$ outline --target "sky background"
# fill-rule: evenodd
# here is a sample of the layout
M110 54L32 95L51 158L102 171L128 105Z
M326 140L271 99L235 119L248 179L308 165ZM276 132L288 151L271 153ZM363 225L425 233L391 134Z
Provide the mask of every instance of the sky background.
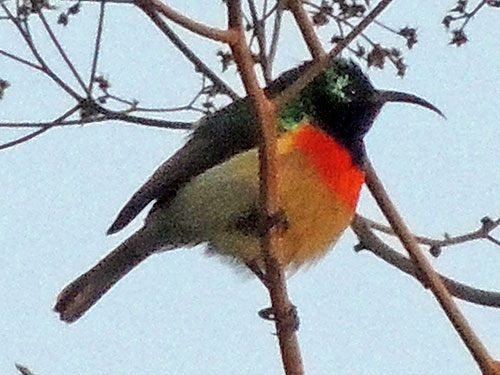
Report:
M204 254L203 247L166 253L149 259L120 282L76 324L63 324L51 309L60 290L140 226L144 215L116 236L104 235L119 210L145 179L185 141L188 133L119 123L98 124L54 129L31 141L0 152L0 260L3 270L0 274L0 374L15 374L15 361L29 367L36 375L85 374L281 374L281 362L273 325L258 318L257 312L268 305L268 294L257 281ZM367 71L376 87L416 93L437 105L448 116L446 120L413 105L387 104L366 139L369 154L390 195L415 233L438 238L445 232L455 235L476 229L482 216L498 217L500 210L498 195L500 184L498 106L500 74L500 43L496 32L500 16L495 8L484 9L468 26L469 43L460 48L448 45L449 38L440 22L454 1L395 1L379 19L396 27L417 26L420 41L405 57L410 69L404 79L397 78L393 69ZM336 246L320 263L303 269L289 279L289 292L301 318L299 338L307 374L479 374L479 370L431 294L414 280L367 252L354 253L355 237L349 229ZM131 6L109 5L107 9L102 54L97 71L111 81L113 91L123 96L139 99L144 106L176 106L188 103L201 78L193 74L191 66L138 9ZM0 77L12 83L0 105L0 121L53 120L73 104L52 82L33 71L0 56ZM430 259L438 271L464 283L490 290L500 291L500 249L484 241L445 249L439 259ZM54 27L78 69L89 73L98 4L87 4L66 29ZM462 310L495 359L500 359L500 310L459 302ZM309 56L289 14L286 18L274 74L297 65ZM186 2L178 0L167 3L200 21L224 28L226 7L219 1ZM182 36L216 72L220 70L215 53L220 46L181 31ZM28 52L7 22L0 22L0 48L29 57ZM71 79L36 23L32 31L44 54L62 76ZM365 188L358 211L374 219L382 217ZM242 94L240 81L232 67L222 77ZM0 129L2 144L27 132ZM375 39L389 36L373 24L367 32ZM176 119L196 119L192 116L175 115Z

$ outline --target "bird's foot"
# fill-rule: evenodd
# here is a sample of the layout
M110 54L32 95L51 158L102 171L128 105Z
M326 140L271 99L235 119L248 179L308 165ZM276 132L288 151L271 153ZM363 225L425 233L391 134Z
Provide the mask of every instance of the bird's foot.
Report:
M262 319L272 321L276 321L278 329L283 330L287 330L298 331L300 324L300 320L297 311L296 307L294 305L290 305L290 308L286 311L284 315L278 318L275 313L272 307L265 308L259 311L258 314Z

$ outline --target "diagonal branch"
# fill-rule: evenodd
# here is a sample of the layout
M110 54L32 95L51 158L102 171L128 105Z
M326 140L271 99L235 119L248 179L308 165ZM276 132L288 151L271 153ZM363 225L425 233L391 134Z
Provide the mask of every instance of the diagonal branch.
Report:
M263 73L266 84L268 84L272 81L271 68L268 58L266 54L266 39L265 24L262 19L259 19L256 7L254 0L248 0L248 3L252 19L253 27L258 43L259 49L259 62L262 68Z
M498 227L500 226L500 218L496 220L493 220L488 217L486 217L481 220L482 224L479 229L461 235L453 236L445 235L445 238L440 240L422 236L415 236L415 239L421 244L430 246L434 249L462 244L466 242L485 239L491 241L491 237L490 233ZM361 217L369 227L389 235L395 235L394 231L391 227L361 216ZM436 256L440 254L434 254L431 250L432 255Z
M27 135L13 141L0 145L0 150L10 148L34 138L37 136L42 134L52 128L56 126L74 113L78 110L80 106L78 105L69 110L61 116L55 120L50 125L41 128Z
M480 367L484 375L495 375L495 369L493 360L482 343L475 334L467 321L458 308L448 292L442 280L433 269L421 250L417 242L409 230L390 199L369 160L366 156L363 167L366 177L366 183L370 191L387 219L396 233L415 264L421 272L421 276L425 277L424 281L433 293L461 338Z
M267 59L270 66L270 73L272 77L272 70L273 64L277 51L278 44L279 38L281 31L281 27L283 11L283 5L281 1L279 1L276 7L275 15L270 47L269 52Z
M188 17L184 16L167 5L158 0L135 0L135 4L140 7L152 7L167 17L167 18L192 32L204 37L214 40L230 44L235 42L236 35L230 30L223 30L207 26L195 21Z
M43 68L39 66L34 63L24 59L18 56L3 50L0 50L0 55L2 55L4 56L20 63L28 66L34 69L39 70L43 72Z
M83 80L71 61L64 50L46 19L42 11L43 10L39 10L38 15L40 19L52 42L58 51L64 61L84 91L87 92L87 87L83 81Z
M213 83L219 92L228 96L234 100L238 100L239 96L202 61L175 33L161 18L150 4L142 3L135 3L155 24L180 51L185 55L188 60L192 62L196 69L209 78Z
M30 36L28 32L24 30L20 22L10 11L5 4L0 1L0 6L7 15L8 19L12 22L27 45L33 55L40 65L39 69L48 76L58 85L72 97L79 101L82 99L79 94L75 91L69 86L51 70L39 53Z
M130 115L125 112L118 112L109 110L94 103L93 108L97 113L104 115L107 120L115 120L147 126L180 130L191 130L195 127L195 123L189 122L173 121L169 121Z
M315 31L313 26L308 16L303 7L301 0L289 0L287 3L294 16L297 23L305 41L314 60L320 60L326 57L324 50L318 36Z
M357 214L351 225L351 227L360 241L360 246L356 246L356 251L367 250L388 263L411 276L421 282L421 274L416 267L412 260L404 256L389 246L373 233L370 220L365 218ZM454 296L469 302L485 306L500 308L500 293L496 292L488 291L468 286L441 275L439 275L449 292Z
M96 36L95 41L94 52L92 62L91 72L89 80L88 89L89 96L92 95L92 91L97 69L99 54L101 48L101 44L103 29L104 21L105 7L106 1L101 1L100 8L99 19L98 23Z
M36 128L57 127L83 125L91 123L99 122L108 121L108 118L103 116L99 117L94 117L82 118L74 120L70 120L62 121L54 125L54 121L38 122L0 122L0 128Z

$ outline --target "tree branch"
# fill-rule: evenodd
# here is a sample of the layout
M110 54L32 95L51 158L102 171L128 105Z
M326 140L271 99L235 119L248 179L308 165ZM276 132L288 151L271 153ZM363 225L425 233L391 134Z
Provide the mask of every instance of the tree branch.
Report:
M320 41L308 16L303 7L301 0L289 0L287 3L294 16L298 26L302 33L304 39L314 60L321 60L326 58L324 50Z
M11 59L20 63L28 66L34 69L39 70L43 72L43 68L33 63L18 56L3 50L0 50L0 55L3 55Z
M266 41L265 24L262 19L259 19L256 7L254 0L248 0L248 3L252 19L253 27L254 32L257 39L258 44L259 48L259 62L262 69L266 85L270 83L272 79L271 70L272 70L267 56L266 49Z
M82 97L53 72L48 66L45 61L41 56L33 42L30 36L22 27L19 21L10 11L5 4L0 1L0 6L7 15L8 19L12 22L27 45L33 55L40 65L39 69L48 76L58 85L71 96L79 101L83 98Z
M58 40L47 21L41 9L37 13L46 31L49 35L50 39L54 45L64 61L74 76L79 84L85 92L89 95L88 89L80 76L80 75L67 55Z
M196 69L209 78L213 83L219 92L228 96L234 100L238 100L239 96L202 61L192 51L158 15L151 4L141 2L136 4L155 24L174 45L185 55L188 60L192 62Z
M396 233L415 264L421 271L421 276L426 278L424 281L433 293L458 333L481 369L484 375L495 375L494 361L491 357L482 343L478 338L463 315L458 308L448 292L442 280L436 273L420 249L418 244L394 206L384 188L370 162L366 156L363 167L366 177L366 183L370 191L387 219Z
M440 254L435 252L443 247L453 246L471 241L485 239L490 241L498 245L498 240L493 239L490 235L491 232L500 226L500 218L496 220L492 220L486 217L481 220L482 224L480 228L465 234L451 237L446 234L444 239L440 240L422 236L415 236L415 239L421 244L431 246L431 253L434 257ZM365 217L361 217L369 227L389 235L395 235L394 230L389 226L384 225Z
M95 105L95 111L105 116L109 120L115 120L147 126L180 130L193 130L195 123L190 122L170 121L141 117L137 116L133 116L123 112L118 112L112 111L100 106Z
M272 34L270 47L268 57L267 59L271 70L270 74L272 77L272 69L277 50L280 33L282 20L283 10L283 6L282 1L278 1L276 8L276 12L274 20L273 30Z
M39 129L27 135L13 141L0 145L0 150L6 149L18 145L36 137L42 134L52 128L56 126L74 113L78 110L80 106L78 105L69 110L64 114L52 122L52 124L48 126Z
M207 38L229 44L235 43L236 36L229 30L222 30L204 25L191 19L183 15L171 8L167 5L158 0L135 0L135 4L142 8L143 7L153 7L172 21L194 33Z
M389 246L373 233L371 225L372 221L360 215L357 214L351 225L351 227L357 236L360 242L360 246L355 248L357 251L368 250L378 257L421 282L421 275L413 261L404 256ZM447 289L452 295L465 301L485 306L500 308L500 293L474 288L464 284L455 281L442 275L439 275Z
M227 0L229 28L238 36L237 42L231 45L232 53L251 103L256 112L261 134L261 141L259 145L260 167L260 202L264 217L272 217L278 213L277 188L277 175L278 169L276 157L277 153L276 143L277 133L275 109L258 84L253 67L253 60L245 40L241 18L241 4L239 0ZM269 229L261 242L266 270L265 274L272 305L272 310L274 317L284 369L287 375L304 373L299 346L296 334L296 319L295 310L289 299L286 287L284 272L278 261L274 256L280 228L274 227Z
M92 95L92 91L94 82L96 75L98 61L101 44L103 30L105 9L106 1L101 1L100 8L99 18L95 40L94 51L90 76L89 81L88 90L89 96Z

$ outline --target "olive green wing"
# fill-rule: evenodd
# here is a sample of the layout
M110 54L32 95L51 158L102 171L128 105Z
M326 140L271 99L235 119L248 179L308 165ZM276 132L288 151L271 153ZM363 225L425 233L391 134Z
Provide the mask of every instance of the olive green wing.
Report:
M233 103L214 113L203 118L187 143L173 156L161 165L148 180L131 198L122 209L109 229L107 233L111 234L119 231L131 222L150 202L155 200L161 203L171 200L180 188L194 177L216 165L221 163L238 153L248 150L256 146L258 142L258 132L255 115L250 108L248 99L244 98ZM307 62L301 66L284 73L266 88L266 94L272 98L299 78L300 75L310 62Z

